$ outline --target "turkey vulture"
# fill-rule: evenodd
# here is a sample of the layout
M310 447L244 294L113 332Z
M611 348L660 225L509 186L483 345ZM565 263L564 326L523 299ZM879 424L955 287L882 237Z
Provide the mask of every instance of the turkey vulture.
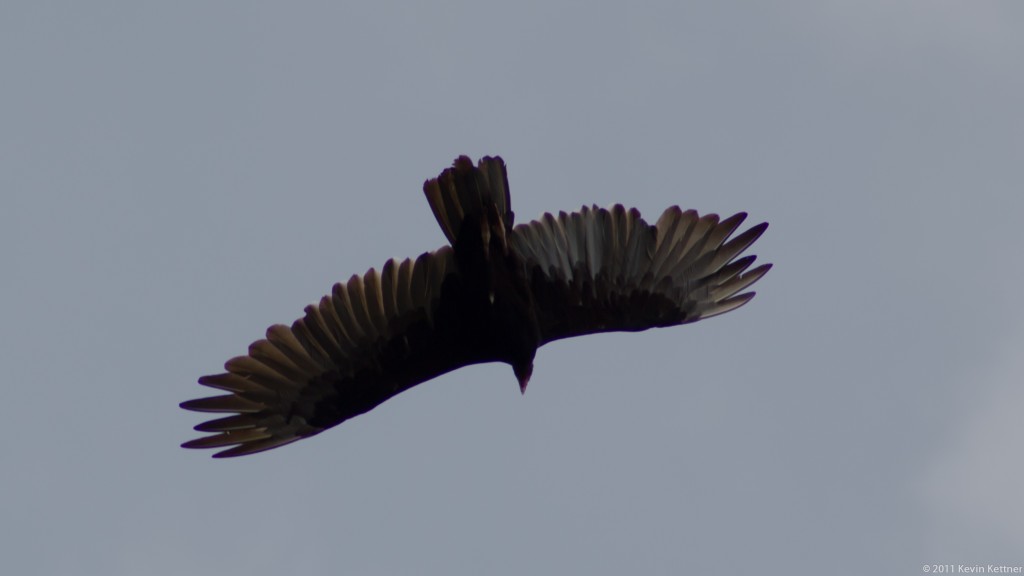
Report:
M476 167L465 155L423 186L427 201L450 244L412 259L387 261L379 273L375 268L339 284L291 326L275 325L243 355L226 361L224 373L201 377L198 383L229 394L186 401L180 407L193 411L232 414L199 424L195 431L214 433L182 444L187 448L227 448L215 457L239 456L271 449L321 432L369 410L402 391L465 365L498 361L510 364L524 394L537 348L558 339L608 331L638 331L693 322L736 309L753 298L754 292L740 293L768 272L770 263L749 270L756 256L737 257L768 228L765 222L729 238L747 216L744 212L725 219L670 206L652 227L634 209L586 207L575 213L544 214L539 220L514 227L505 164L499 157L484 157Z

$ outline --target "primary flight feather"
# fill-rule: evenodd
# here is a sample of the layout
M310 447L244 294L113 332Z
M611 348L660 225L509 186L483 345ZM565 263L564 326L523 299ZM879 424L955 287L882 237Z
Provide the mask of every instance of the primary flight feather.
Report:
M365 412L406 389L463 366L498 361L510 364L524 394L537 348L556 339L608 331L637 331L688 323L736 309L753 298L754 292L742 292L768 272L770 263L751 268L756 256L739 256L766 230L766 222L733 236L747 214L740 213L725 219L669 207L653 226L644 221L636 209L585 207L575 213L544 214L539 220L514 227L505 163L498 157L484 157L476 166L464 155L423 187L426 198L450 245L400 262L390 259L379 272L374 269L341 283L290 326L275 325L243 355L227 361L224 373L200 377L199 383L229 394L187 401L180 406L192 411L230 414L196 425L195 430L212 434L182 444L187 448L224 448L215 457L237 456L263 451L314 435Z

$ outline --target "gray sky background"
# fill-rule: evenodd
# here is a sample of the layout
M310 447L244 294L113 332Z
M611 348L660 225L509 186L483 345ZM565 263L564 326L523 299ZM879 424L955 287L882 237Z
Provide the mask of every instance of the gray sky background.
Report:
M1024 420L1024 343L1020 224L1024 208L1024 3L884 0L863 2L681 3L452 2L358 6L327 2L10 2L0 9L0 372L2 376L0 540L5 574L329 574L920 574L922 564L1024 564ZM551 211L622 202L654 219L669 204L727 215L743 209L772 226L752 251L777 267L757 285L759 297L740 311L693 326L559 342L541 350L525 398L506 365L475 366L425 384L328 433L283 449L228 462L178 448L201 418L176 406L205 392L194 381L240 353L272 323L293 321L336 282L387 260L437 248L445 241L420 193L421 184L462 155L501 154L508 163L515 211L522 222Z

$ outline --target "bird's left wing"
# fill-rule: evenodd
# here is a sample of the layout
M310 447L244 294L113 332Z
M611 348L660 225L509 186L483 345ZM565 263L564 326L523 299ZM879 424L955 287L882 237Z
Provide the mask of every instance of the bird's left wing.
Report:
M770 263L751 269L755 256L737 257L766 230L765 222L729 238L747 216L742 212L721 221L715 213L701 217L694 210L683 211L676 207L668 208L653 227L643 220L637 210L617 205L609 209L588 206L575 213L546 214L539 220L515 227L509 241L525 265L543 342L606 331L637 331L692 322L738 308L754 297L754 292L742 292L769 271Z
M455 265L450 246L410 260L388 262L379 273L375 270L335 285L332 294L305 309L305 316L289 326L275 325L269 328L265 338L252 343L247 354L227 361L224 373L200 377L199 383L230 394L182 402L181 407L192 411L233 414L196 425L195 430L214 434L182 444L187 448L217 448L233 446L214 455L220 457L244 455L274 448L318 433L349 418L369 410L390 397L414 385L460 366L464 360L452 351L457 349L457 328L441 308L442 293Z

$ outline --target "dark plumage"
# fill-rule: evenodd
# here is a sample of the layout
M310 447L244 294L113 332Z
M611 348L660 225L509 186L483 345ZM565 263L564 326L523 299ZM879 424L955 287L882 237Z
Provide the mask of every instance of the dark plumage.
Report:
M577 213L544 214L541 219L514 228L505 165L499 157L481 159L477 168L468 157L459 157L451 167L423 185L426 197L450 245L400 262L391 259L383 267L339 284L291 326L275 325L242 356L227 361L224 373L199 378L199 383L230 394L184 402L181 407L193 411L232 414L197 425L196 430L213 434L182 444L188 448L227 448L216 457L238 456L274 448L320 432L367 411L403 390L465 365L498 361L510 363L524 393L537 347L557 339L606 331L637 331L692 322L738 308L755 296L753 292L740 293L768 272L770 263L749 270L756 256L737 257L766 230L765 222L729 238L747 216L742 212L724 220L671 206L652 227L634 209L585 207Z

